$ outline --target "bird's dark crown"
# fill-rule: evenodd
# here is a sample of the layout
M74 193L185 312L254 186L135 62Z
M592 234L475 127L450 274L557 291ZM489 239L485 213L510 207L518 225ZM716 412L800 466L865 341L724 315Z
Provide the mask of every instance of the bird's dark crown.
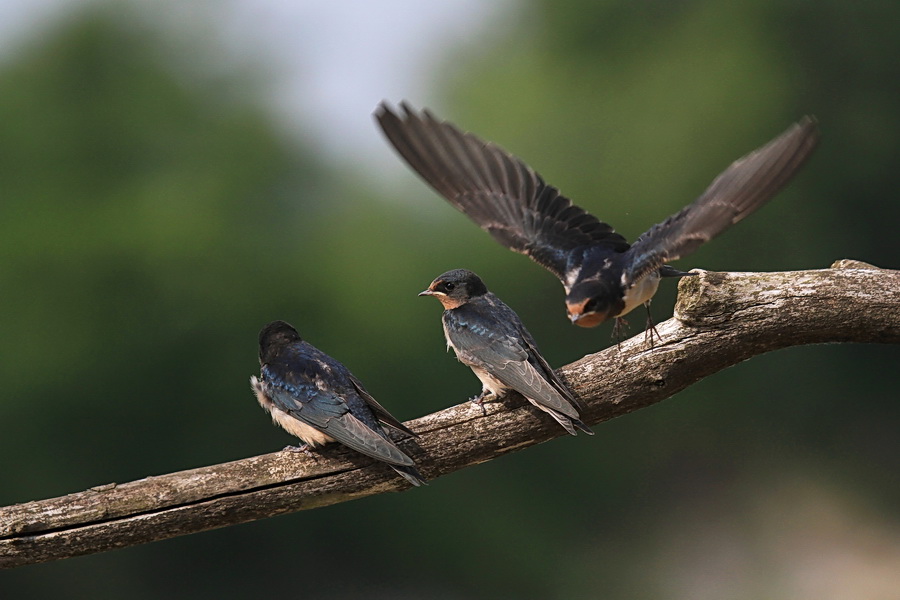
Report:
M464 269L456 269L444 273L436 278L428 288L433 291L444 294L448 296L468 299L486 294L488 291L486 286L477 274L471 271Z
M259 334L259 358L261 363L267 363L273 354L280 348L294 342L302 341L301 337L295 328L286 322L280 320L276 320L263 327Z

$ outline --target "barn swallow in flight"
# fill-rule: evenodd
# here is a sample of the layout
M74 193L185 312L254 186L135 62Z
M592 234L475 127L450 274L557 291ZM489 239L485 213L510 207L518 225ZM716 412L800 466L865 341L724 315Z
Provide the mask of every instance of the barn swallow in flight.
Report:
M536 343L515 312L488 290L480 278L473 272L461 268L444 273L437 278L419 296L435 296L444 307L442 322L448 346L452 347L459 361L471 368L483 385L483 392L473 400L482 403L489 392L500 398L509 390L517 391L532 404L552 417L571 435L576 435L576 427L589 434L594 434L580 419L578 402L538 351Z
M783 188L814 150L818 140L816 120L805 117L764 146L729 165L695 202L646 231L633 244L544 182L540 175L519 159L495 145L435 118L428 110L417 112L404 102L397 113L383 102L374 114L381 128L398 153L431 187L508 249L525 254L557 276L565 287L568 318L578 326L593 327L611 318L620 318L641 304L648 306L661 278L688 275L665 264L687 255L762 206Z
M395 471L416 487L425 483L413 460L395 445L379 421L412 436L417 435L397 420L372 397L344 365L303 340L291 325L283 321L274 321L264 327L259 334L260 378L253 376L250 381L259 403L271 416L275 423L304 442L303 449L337 441L363 454L389 464Z

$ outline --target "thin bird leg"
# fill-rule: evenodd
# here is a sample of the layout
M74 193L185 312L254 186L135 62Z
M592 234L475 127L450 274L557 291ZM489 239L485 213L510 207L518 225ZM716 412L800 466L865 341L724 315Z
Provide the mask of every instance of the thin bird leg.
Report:
M652 348L654 344L653 340L654 334L661 343L661 337L656 328L654 323L650 309L650 300L644 303L647 314L647 319L645 327L645 344L649 340L649 346Z
M483 416L486 416L486 409L484 405L491 393L488 389L483 389L479 395L471 397L470 401L478 405L482 410Z
M627 334L628 326L627 320L622 317L614 317L614 325L610 336L616 340L617 350L620 350L621 342Z

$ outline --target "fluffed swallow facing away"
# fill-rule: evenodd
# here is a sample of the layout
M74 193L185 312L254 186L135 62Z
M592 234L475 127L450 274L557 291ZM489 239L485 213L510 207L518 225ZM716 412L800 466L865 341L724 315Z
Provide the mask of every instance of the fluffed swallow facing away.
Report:
M253 376L250 381L259 403L271 416L274 422L309 446L313 447L337 441L359 452L388 464L411 484L418 486L425 482L412 460L393 443L379 421L412 436L417 435L396 419L374 399L344 365L303 340L291 325L283 321L274 321L264 327L259 334L261 378Z
M782 189L815 149L818 139L816 120L805 117L764 146L729 165L695 202L643 233L633 244L544 182L540 175L514 156L495 145L438 120L428 111L417 112L404 102L398 114L383 102L374 114L385 135L400 155L431 187L508 249L525 254L557 276L565 287L568 318L578 326L593 327L611 318L620 318L639 305L648 303L657 289L660 277L688 275L665 264L687 255L712 238L758 209Z
M570 391L540 354L534 340L514 311L488 290L480 278L473 272L462 269L445 272L437 278L419 296L435 296L444 307L442 322L448 346L453 348L459 361L470 367L483 384L483 391L476 401L482 402L489 392L500 398L509 390L517 391L534 405L554 418L569 434L576 435L576 427L589 434L594 434L580 419L578 403Z

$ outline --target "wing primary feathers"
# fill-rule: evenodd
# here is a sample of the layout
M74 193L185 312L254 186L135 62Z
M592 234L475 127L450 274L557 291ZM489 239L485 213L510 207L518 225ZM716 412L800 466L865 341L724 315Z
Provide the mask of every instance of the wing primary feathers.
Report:
M428 162L423 159L420 148L415 147L418 138L403 134L405 128L415 127L415 119L411 116L407 117L406 126L398 115L382 106L382 110L377 115L382 130L388 139L397 151L410 165L416 171L432 185L437 178L437 174L432 171ZM443 193L442 189L437 192Z
M383 102L374 114L387 138L402 158L437 192L507 248L527 255L562 279L567 267L565 257L570 250L584 245L603 245L618 253L629 248L627 241L609 226L573 204L554 187L547 185L538 173L517 158L493 143L486 142L471 133L463 132L450 123L439 120L427 110L418 112L405 102L400 102L400 115Z
M491 154L486 151L485 144L449 125L444 126L426 111L431 127L431 131L436 138L441 139L448 150L448 155L459 167L461 172L466 176L471 189L479 189L491 192L497 191L495 187L491 185L491 181L484 167L484 156Z
M426 111L423 123L429 139L434 140L433 148L439 151L434 158L441 163L441 169L451 173L454 177L447 177L448 181L458 181L463 184L455 190L459 194L472 188L479 189L489 189L485 182L481 181L475 164L466 150L463 134L451 126L442 127L431 114Z

